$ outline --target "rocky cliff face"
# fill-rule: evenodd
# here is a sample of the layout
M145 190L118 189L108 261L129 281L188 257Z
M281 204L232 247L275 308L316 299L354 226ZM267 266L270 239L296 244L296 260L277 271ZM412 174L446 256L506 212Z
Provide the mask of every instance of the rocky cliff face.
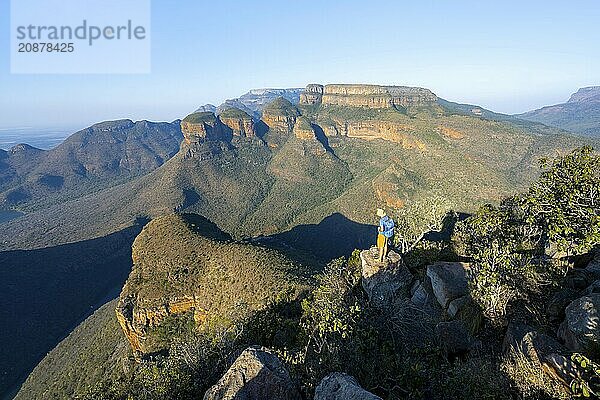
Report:
M307 86L300 98L300 104L305 105L309 105L320 104L325 105L363 107L376 109L396 107L409 107L434 104L437 100L437 96L427 89L411 87L397 86L364 85L352 84L340 84L324 85L312 84Z
M165 345L157 333L163 324L176 318L188 318L200 329L204 322L212 319L211 325L231 323L265 307L269 301L289 295L293 298L308 287L299 275L303 269L277 252L258 246L233 242L213 224L198 215L172 215L156 219L149 223L135 240L132 253L134 267L122 291L116 309L117 319L132 349L141 356L162 350Z
M294 105L284 98L280 97L275 100L266 106L263 111L262 120L271 130L279 130L287 132L291 132L294 126L296 119L300 114L298 110Z
M316 134L314 129L311 124L310 120L305 117L301 116L296 119L296 122L293 128L293 132L296 137L300 139L307 140L311 140L316 139Z
M212 112L196 112L189 115L181 121L181 128L185 141L188 145L205 139L210 140L222 140L232 136L243 137L255 137L256 133L252 117L247 113L239 109L234 108L230 108L223 111L218 117Z
M199 112L188 115L181 122L181 129L186 143L189 144L196 142L202 139L216 139L222 136L222 125L213 112Z
M224 111L218 117L225 126L231 130L233 136L244 137L256 137L256 132L254 126L254 122L251 116L247 113L239 109L232 108Z

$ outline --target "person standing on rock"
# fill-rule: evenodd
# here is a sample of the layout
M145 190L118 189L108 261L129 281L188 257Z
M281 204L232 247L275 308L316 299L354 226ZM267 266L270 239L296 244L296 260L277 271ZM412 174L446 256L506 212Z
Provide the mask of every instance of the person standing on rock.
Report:
M390 243L394 234L394 229L395 225L393 219L387 215L385 211L379 208L377 211L377 216L380 217L377 240L377 246L379 250L379 262L383 262L387 255Z

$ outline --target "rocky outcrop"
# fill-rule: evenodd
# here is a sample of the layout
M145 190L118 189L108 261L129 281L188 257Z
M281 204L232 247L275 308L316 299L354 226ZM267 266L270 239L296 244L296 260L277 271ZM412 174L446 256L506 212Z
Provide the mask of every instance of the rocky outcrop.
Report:
M311 105L320 104L321 102L324 90L324 86L319 84L309 84L301 94L300 97L300 104L307 105Z
M316 140L316 134L314 129L311 124L310 120L303 116L298 116L296 120L295 124L293 128L293 132L296 137L303 140Z
M377 307L387 307L393 305L394 301L400 298L408 299L409 295L409 291L413 280L413 276L403 262L399 254L398 254L391 249L383 263L378 261L378 250L375 246L370 249L362 251L360 254L362 265L362 286L366 293L371 303Z
M286 132L292 132L296 119L300 114L296 107L287 100L280 97L269 104L263 109L262 120L271 130L278 130Z
M411 149L426 150L426 144L417 138L417 128L407 124L397 122L382 120L373 120L367 119L354 121L337 119L332 122L318 123L322 128L325 135L330 137L340 136L368 140L382 139L396 143L407 149Z
M563 355L567 353L566 349L552 337L538 332L531 327L521 322L511 322L507 329L503 344L503 352L507 355L521 357L537 367L541 367L543 371L552 377L559 380L568 388L572 381L580 375L577 367L569 358Z
M242 110L233 108L228 108L219 115L219 118L224 125L231 130L233 136L244 137L255 137L256 134L254 126L254 122L251 116Z
M533 362L539 364L543 364L547 356L556 353L563 353L565 349L553 338L545 334L539 333L530 326L519 322L511 322L508 327L503 342L503 352L507 353L511 351L516 353L520 353Z
M325 106L331 105L336 106L342 106L363 107L376 109L398 107L406 108L415 106L432 105L437 101L437 96L427 89L401 86L387 86L352 84L334 84L322 86L315 84L307 86L300 99L300 104L309 105L320 103Z
M325 377L316 388L315 393L314 400L381 400L381 398L367 391L360 386L356 379L351 376L344 373L334 372Z
M220 380L205 393L204 400L260 400L264 399L277 400L300 400L301 396L287 371L281 362L272 351L266 348L256 346L245 349Z
M467 276L466 272L470 264L458 262L438 262L427 267L426 275L430 278L433 291L438 303L447 311L451 302L469 294L468 289Z
M565 319L559 328L558 335L565 343L568 348L573 351L584 352L591 355L596 355L600 354L600 294L593 294L584 296L570 303L565 310Z
M134 353L141 355L157 350L146 344L148 330L156 327L169 316L174 315L176 316L188 312L193 313L193 318L198 327L205 320L206 314L199 305L195 298L182 298L174 297L167 299L162 303L158 303L150 306L139 306L134 295L120 300L116 310L117 319Z
M211 112L199 112L188 115L181 122L181 129L184 137L185 143L189 144L200 141L204 139L215 139L220 138L223 134L223 127L219 119Z
M293 301L309 287L300 275L301 268L276 251L249 244L232 242L230 237L222 232L211 222L197 215L181 215L175 214L151 220L137 237L132 247L133 268L127 281L122 290L116 312L119 323L134 352L141 357L161 351L165 345L156 333L163 323L174 318L188 318L196 328L201 328L206 321L212 318L213 324L230 324L264 308L282 293L290 293L289 301Z

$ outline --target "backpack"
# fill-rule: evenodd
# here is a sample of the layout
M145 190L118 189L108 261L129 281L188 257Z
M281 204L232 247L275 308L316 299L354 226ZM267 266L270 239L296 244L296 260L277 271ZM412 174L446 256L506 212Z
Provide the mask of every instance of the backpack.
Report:
M394 235L394 231L395 225L393 219L388 216L384 218L382 222L383 226L383 235L389 238L393 236Z

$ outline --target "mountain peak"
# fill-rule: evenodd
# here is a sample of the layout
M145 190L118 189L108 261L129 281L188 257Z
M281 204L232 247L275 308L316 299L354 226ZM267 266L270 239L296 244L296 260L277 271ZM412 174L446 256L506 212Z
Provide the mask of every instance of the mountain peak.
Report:
M580 88L576 93L572 94L571 98L569 99L568 103L581 102L587 102L591 101L596 102L600 102L600 86L591 86L589 87Z

